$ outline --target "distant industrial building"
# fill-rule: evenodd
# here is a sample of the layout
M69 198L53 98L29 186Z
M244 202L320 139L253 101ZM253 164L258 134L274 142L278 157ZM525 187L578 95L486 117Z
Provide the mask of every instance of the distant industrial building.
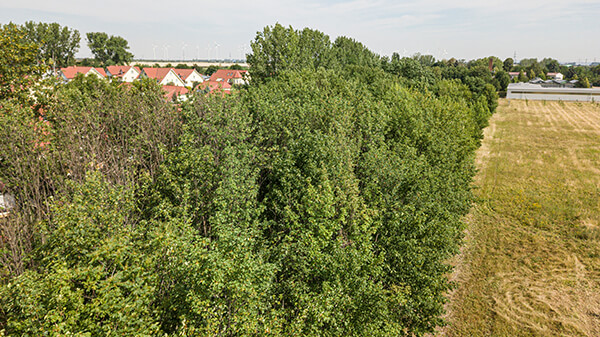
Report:
M563 101L600 102L600 88L579 88L560 86L562 87L549 86L544 83L509 83L507 90L507 99L514 99L540 100L557 101Z

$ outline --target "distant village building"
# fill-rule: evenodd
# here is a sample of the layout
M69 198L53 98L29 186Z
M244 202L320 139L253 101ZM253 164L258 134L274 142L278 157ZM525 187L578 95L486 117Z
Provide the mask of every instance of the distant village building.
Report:
M233 85L240 85L248 83L248 77L247 70L220 69L211 75L210 80L212 82L218 82L223 81Z
M231 94L231 88L232 86L227 82L222 80L220 81L206 81L198 85L195 89L197 91L205 93L217 93L219 92L223 94L223 95L227 94Z
M100 78L120 79L123 85L129 85L136 80L143 78L149 78L153 79L163 88L164 96L167 101L183 101L187 100L192 88L196 91L206 93L231 94L232 85L243 85L248 83L249 77L248 70L219 69L209 77L201 74L196 69L158 68L146 67L141 70L137 67L131 66L115 66L107 66L106 69L90 67L71 67L63 68L59 71L59 75L66 82L70 81L78 74L83 74L87 76L96 76Z
M183 86L165 85L162 88L166 101L171 102L180 101L184 101L188 100L187 95L190 91L185 87Z
M563 78L564 78L562 73L550 72L546 74L546 76L548 79L559 80L563 80Z
M192 88L193 88L195 84L201 83L204 82L204 78L202 74L200 74L197 70L193 69L174 69L175 73L185 82L185 86Z
M107 76L105 71L101 68L88 67L76 66L69 66L71 67L61 68L59 75L65 82L68 82L75 78L79 74L83 74L86 76L96 76L99 78L106 78Z
M128 66L109 66L105 69L107 69L107 74L109 78L120 78L124 82L132 82L139 78L141 72L138 67Z
M507 99L545 100L566 101L597 102L600 101L600 88L573 88L574 83L568 81L561 86L554 86L551 84L543 81L536 83L509 83L507 90ZM567 87L567 82L572 87ZM548 80L551 81L559 81L557 80Z
M508 73L511 79L511 80L515 78L519 78L518 77L520 73L521 72L510 72Z
M184 87L186 84L182 78L175 72L173 68L143 68L141 75L140 73L140 78L150 78L154 79L161 85L171 85Z

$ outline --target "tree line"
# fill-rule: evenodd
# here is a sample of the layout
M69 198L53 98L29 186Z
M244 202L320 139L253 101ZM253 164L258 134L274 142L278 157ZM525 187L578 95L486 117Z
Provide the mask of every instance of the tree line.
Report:
M4 26L15 26L25 37L30 42L37 46L37 59L50 67L68 67L76 64L75 55L79 50L80 46L81 38L79 31L75 29L71 29L67 27L63 27L57 23L49 23L28 21L21 25L9 24ZM91 32L86 34L87 45L94 56L93 61L87 59L86 63L97 66L103 66L129 64L133 59L133 54L128 51L129 49L128 41L122 37L109 35L103 32Z
M371 336L425 335L441 325L446 292L450 289L448 258L458 252L464 226L461 220L472 203L471 182L475 172L474 154L498 96L486 73L480 82L476 69L464 77L443 72L414 58L382 58L352 38L338 37L332 42L326 34L310 29L297 30L277 24L257 33L248 59L251 84L234 89L233 95L197 95L177 106L164 101L159 85L146 79L127 86L81 76L62 86L36 86L0 67L0 85L0 179L4 193L13 195L17 204L0 223L0 331L8 335L56 334L146 336L162 335L283 336ZM15 48L20 57L12 63L34 80L38 46L22 35L22 28L8 25L0 38L13 37L0 48Z

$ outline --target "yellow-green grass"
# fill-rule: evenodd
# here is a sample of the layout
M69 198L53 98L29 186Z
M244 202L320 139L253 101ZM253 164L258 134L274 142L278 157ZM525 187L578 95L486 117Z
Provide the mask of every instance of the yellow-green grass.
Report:
M458 288L451 294L447 318L450 325L438 334L448 336L600 336L600 104L589 103L501 100L496 113L491 119L477 157L479 171L475 181L477 201L467 219L467 231L463 251L455 260L456 269L452 277L458 284Z

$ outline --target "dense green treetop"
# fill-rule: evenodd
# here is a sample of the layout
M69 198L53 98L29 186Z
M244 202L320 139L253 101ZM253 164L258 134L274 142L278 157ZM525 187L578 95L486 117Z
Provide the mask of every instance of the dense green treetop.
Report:
M503 65L503 69L507 72L511 72L513 67L514 61L512 58L508 58L504 60Z
M28 21L23 25L23 29L27 35L28 39L35 43L39 46L39 56L48 66L65 67L75 64L75 55L79 49L80 43L80 35L78 30L69 29L68 27L62 27L57 23L48 23Z
M4 25L0 25L0 101L8 99L18 99L20 103L35 104L31 89L34 85L38 84L46 67L41 64L38 57L38 45L30 40L26 32L22 27L12 23Z
M87 34L88 46L96 59L102 66L113 65L118 65L129 64L133 59L133 54L128 51L129 48L127 40L119 36L110 36L103 32L91 32Z
M186 336L424 336L443 324L445 295L450 288L448 259L458 251L463 231L462 219L472 203L471 184L475 172L474 154L497 100L495 83L503 79L478 65L461 62L434 62L428 58L381 58L359 42L343 36L332 41L319 31L274 25L258 33L249 60L254 81L226 96L193 94L185 104L166 104L159 86L148 79L125 85L82 76L57 88L43 118L34 117L29 106L2 100L0 109L0 138L11 140L0 144L0 178L19 204L7 218L0 219L0 331L8 335L37 335L48 332L59 335ZM109 38L101 33L96 41L105 43Z

